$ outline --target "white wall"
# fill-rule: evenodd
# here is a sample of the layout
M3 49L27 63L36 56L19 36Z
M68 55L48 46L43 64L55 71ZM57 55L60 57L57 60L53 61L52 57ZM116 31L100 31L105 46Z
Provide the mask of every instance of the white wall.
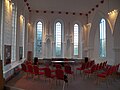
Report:
M20 24L20 15L22 15L26 18L26 22L25 23L29 22L28 21L27 18L28 20L28 14L29 14L27 9L22 0L16 1L17 0L13 0L10 2L7 0L2 0L3 2L4 3L0 3L1 4L3 4L3 13L2 11L3 15L2 22L3 22L2 26L1 30L2 29L1 33L2 32L1 36L2 34L2 44L1 42L2 51L1 51L3 63L4 65L4 45L12 45L12 5L11 7L12 3L11 3L12 1L15 5L16 7L17 5L17 25L16 29L17 27L16 32L17 32L16 35L17 40L16 47L17 48L16 51L16 60L14 61L19 61L19 47L22 46L22 40L20 39L24 38L20 35L21 32L20 31L22 27ZM13 74L14 72L14 70L12 70L10 71L3 76L6 78L7 78ZM4 71L6 71L10 69L13 62L9 64L5 66L4 67ZM27 30L25 25L25 36L27 32L26 32ZM25 46L26 48L26 44L25 42ZM27 52L25 49L25 53ZM26 37L25 38L26 40Z

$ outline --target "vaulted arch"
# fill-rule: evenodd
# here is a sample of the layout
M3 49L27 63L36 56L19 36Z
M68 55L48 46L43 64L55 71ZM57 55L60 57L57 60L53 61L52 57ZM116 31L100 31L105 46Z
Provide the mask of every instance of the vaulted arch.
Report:
M89 53L89 57L92 58L96 59L97 60L108 60L109 64L114 64L114 54L113 45L114 47L113 42L113 37L110 26L108 22L108 20L105 15L101 12L98 13L97 12L92 22L91 28L89 34L89 43L88 41L89 48L88 49ZM100 28L99 24L100 26L100 22L102 18L104 18L106 22L106 57L101 57L100 54Z

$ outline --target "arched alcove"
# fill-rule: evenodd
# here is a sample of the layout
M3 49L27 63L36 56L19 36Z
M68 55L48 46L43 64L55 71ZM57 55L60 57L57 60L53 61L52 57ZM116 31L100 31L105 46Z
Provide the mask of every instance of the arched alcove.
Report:
M68 38L67 43L67 51L70 47L70 40Z
M114 46L113 41L113 37L110 26L107 19L103 13L101 12L98 13L98 11L94 17L90 31L89 36L89 46L88 50L89 54L88 56L91 58L96 60L96 62L100 62L105 61L107 60L109 64L114 64L114 52L113 48ZM99 52L100 54L99 48L100 50L100 41L99 36L100 38L99 33L100 35L99 25L102 18L104 18L106 22L106 57L102 58L104 57L100 57L100 55Z
M52 57L51 48L51 40L48 38L46 41L46 57L48 58Z
M70 45L71 47L70 43L70 39L67 39L66 50L66 56L70 58Z
M73 58L82 58L83 53L83 49L82 46L83 48L82 43L82 38L83 34L82 23L78 20L76 20L72 22L70 28L71 32L70 30L71 34L71 37L72 35L71 40L71 51L72 53L71 54ZM74 45L76 44L74 44L77 40L78 39L78 55L75 55L74 50ZM74 28L76 28L75 25L79 26L78 27L78 33L73 31L76 29ZM75 36L74 37L75 34L73 33L77 33L76 36L77 36L78 34L78 38L76 39L74 38ZM74 39L75 39L75 40L74 41Z
M60 18L56 18L53 20L52 31L52 36L53 34L52 39L53 39L52 42L53 40L52 45L53 53L53 57L64 57L64 21ZM59 28L59 29L58 30L58 28ZM60 40L57 40L58 39ZM59 44L59 45L58 46L58 44Z
M44 46L45 42L44 44L46 36L46 31L45 26L46 28L45 24L46 26L46 19L43 17L40 18L34 21L34 29L33 27L34 31L34 57L38 56L36 57L40 58L44 57L45 53L45 46L44 48L45 44ZM42 34L41 35L37 35L39 34L40 34L40 32L37 34L37 29L37 25L40 25L38 23L40 22L42 26L41 25L42 29ZM39 43L41 43L39 44L43 47L40 47L41 49L40 53L37 53L39 48L36 47L40 45L36 45ZM39 38L41 38L41 40L39 40L40 42L38 42L38 39ZM41 36L41 37L37 37L37 36ZM40 28L39 27L39 29L40 29Z

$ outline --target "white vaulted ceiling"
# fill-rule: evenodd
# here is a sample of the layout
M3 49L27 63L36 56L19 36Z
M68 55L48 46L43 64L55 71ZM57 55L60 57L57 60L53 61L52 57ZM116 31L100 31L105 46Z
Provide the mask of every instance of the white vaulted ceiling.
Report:
M89 11L93 8L95 8L97 4L99 5L102 0L27 0L27 2L28 2L31 9L32 10L39 10L54 11L58 11L73 12L80 12L78 13L82 12L80 13L85 13Z

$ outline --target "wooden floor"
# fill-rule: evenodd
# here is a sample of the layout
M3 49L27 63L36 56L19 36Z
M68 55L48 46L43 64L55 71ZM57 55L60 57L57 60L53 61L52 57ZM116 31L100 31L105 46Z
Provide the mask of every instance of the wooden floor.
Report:
M36 77L35 78L34 80L32 77L30 77L26 78L26 74L22 72L21 72L9 81L6 83L6 87L9 87L5 90L120 90L120 78L116 78L114 81L112 78L111 83L108 84L108 88L105 82L100 82L99 86L98 84L97 86L96 81L97 77L95 76L93 76L89 78L83 78L83 76L82 76L78 73L76 74L75 72L75 79L73 79L71 75L69 78L68 84L65 84L62 80L59 84L59 81L57 84L55 80L53 80L50 82L51 81L47 79L45 80L44 76L40 76L40 78Z

